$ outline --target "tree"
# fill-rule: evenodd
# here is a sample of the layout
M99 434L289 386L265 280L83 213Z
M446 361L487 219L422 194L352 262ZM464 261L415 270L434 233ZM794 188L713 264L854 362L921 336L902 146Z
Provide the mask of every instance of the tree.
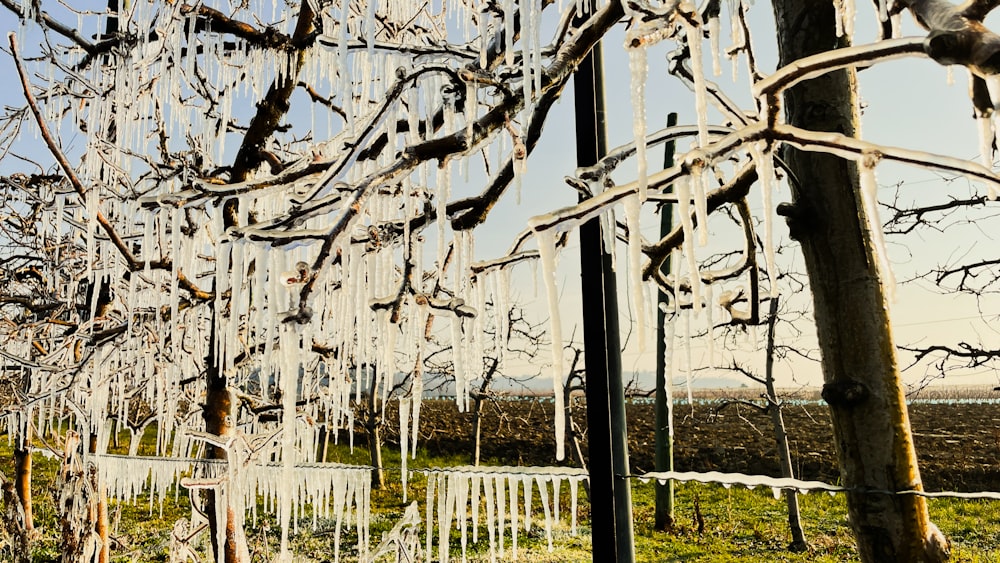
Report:
M775 384L774 367L776 346L775 341L775 328L777 321L779 302L779 296L771 297L767 322L765 374L763 378L735 362L732 369L764 387L764 392L761 396L763 404L743 399L725 402L716 410L716 414L728 405L743 404L755 409L770 418L782 478L795 478L787 433L782 412L784 405L778 397ZM787 508L789 527L793 539L787 549L798 552L808 550L808 545L803 530L798 502L798 492L793 490L784 490Z
M430 312L448 320L456 383L464 390L468 366L482 366L485 303L502 303L513 265L540 257L549 283L558 239L589 218L604 222L605 251L624 238L640 340L646 342L644 282L666 294L673 319L757 325L763 293L780 291L774 263L773 184L784 173L795 200L779 208L804 251L824 364L824 396L831 405L852 520L863 560L941 561L947 547L927 518L905 408L882 285L889 285L874 201L874 166L890 160L959 173L996 187L1000 181L990 169L964 160L880 145L858 138L854 69L903 56L921 56L973 70L975 107L992 107L982 79L996 72L997 38L981 24L995 3L975 0L958 7L942 0L878 3L884 40L850 49L853 2L773 2L781 62L769 77L759 69L749 33L748 3L736 1L725 15L718 0L661 4L611 1L592 12L554 14L556 3L447 3L447 9L416 3L245 3L224 10L201 4L110 3L106 14L0 0L39 40L24 54L11 34L10 46L28 109L9 110L7 124L31 123L41 134L41 151L23 134L5 152L59 165L36 171L56 187L37 200L40 218L24 225L32 253L64 240L69 252L45 257L48 289L64 316L41 315L58 344L37 357L4 349L46 382L31 393L68 400L83 444L66 461L102 455L106 447L108 417L140 400L155 406L159 453L200 454L250 469L260 459L278 459L290 482L278 497L285 558L293 498L290 481L297 461L315 456L316 420L346 423L351 390L362 391L357 366L373 366L371 389L387 389L399 366L409 370L427 356L426 320ZM533 176L524 168L577 65L623 20L633 77L634 139L568 178L581 203L536 216L503 255L482 262L475 250L501 197ZM668 43L670 74L694 92L694 124L645 131L647 56ZM204 493L213 549L229 562L247 559L239 494L223 479ZM723 15L734 28L733 59L746 61L754 108L747 112L705 75L703 43L717 44ZM642 240L641 215L663 202L673 203L678 227L654 241ZM699 258L698 246L726 213L737 225L720 262ZM673 167L650 172L645 153L667 140L695 139ZM890 17L908 9L930 32L926 38L894 39ZM562 391L564 347L553 329L552 391ZM764 194L763 234L758 236L747 195L756 183ZM5 193L36 194L37 184L6 182ZM543 46L543 18L561 22ZM242 396L268 404L262 419ZM608 217L614 207L624 208L625 222Z

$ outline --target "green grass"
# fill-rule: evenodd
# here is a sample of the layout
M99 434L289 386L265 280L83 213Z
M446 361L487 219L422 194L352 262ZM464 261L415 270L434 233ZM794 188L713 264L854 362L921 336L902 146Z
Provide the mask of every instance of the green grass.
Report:
M670 533L653 530L654 484L633 482L633 512L637 561L645 563L669 561L730 562L788 561L833 562L857 561L843 496L820 493L799 496L809 551L799 555L785 548L790 541L784 499L776 500L769 489L751 490L693 483L677 484L674 526ZM188 495L183 491L175 497L171 495L161 509L157 504L150 510L148 499L141 496L135 504L111 504L113 561L168 561L169 537L175 521L191 516ZM952 542L953 561L981 563L1000 561L1000 501L948 499L928 500L932 518ZM548 552L541 507L536 495L532 530L518 532L520 561L557 562L583 562L591 560L589 514L583 487L579 490L578 535L569 534L570 492L563 486L560 504L562 521L554 531L554 552ZM60 554L58 526L53 499L57 461L36 454L34 462L33 495L38 536L34 544L33 561L57 561ZM423 517L427 481L419 471L410 475L407 503L403 503L399 471L387 471L387 487L372 492L371 546L398 521L408 502L417 501ZM334 521L320 519L313 530L311 513L306 511L292 540L293 550L302 561L332 561L335 541ZM277 553L281 533L274 518L266 515L246 524L247 537L256 561ZM408 463L411 469L465 465L465 456L431 457L422 453ZM362 446L350 451L344 444L330 449L330 461L366 464L367 452ZM489 561L487 533L484 525L480 526L478 542L473 543L468 529L469 561ZM341 533L341 561L356 560L356 536L353 529ZM4 441L0 446L0 471L12 476L11 450ZM460 531L451 529L450 553L453 560L461 561ZM387 447L383 463L388 467L400 467L399 451ZM5 560L10 548L0 535L0 560ZM509 530L504 541L510 555Z

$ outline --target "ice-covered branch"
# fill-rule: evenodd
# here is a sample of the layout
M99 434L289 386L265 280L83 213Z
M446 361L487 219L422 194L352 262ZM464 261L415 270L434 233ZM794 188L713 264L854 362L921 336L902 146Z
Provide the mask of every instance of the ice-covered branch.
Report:
M727 203L735 203L746 197L751 186L756 182L758 177L756 168L749 164L741 168L730 181L707 194L707 206L709 214ZM643 279L649 279L659 270L670 251L681 247L685 236L681 226L677 226L659 241L643 247L643 253L650 257L652 261L643 268ZM693 209L691 215L692 219L696 220Z
M597 163L591 166L577 169L577 177L591 185L600 185L622 162L636 154L636 142L631 142L613 149ZM686 137L693 137L699 135L698 127L694 125L668 127L646 135L645 142L647 149L651 147ZM732 128L717 126L709 126L707 132L714 136L724 136L733 132Z
M762 96L775 101L782 91L802 81L811 79L836 70L912 56L924 56L923 38L909 37L910 38L889 39L866 45L848 47L824 52L794 61L782 67L753 86L753 94L758 97Z
M289 100L298 83L297 77L304 63L306 53L299 49L286 74L278 77L268 90L264 97L257 105L256 111L244 136L230 173L230 180L234 182L244 182L250 173L264 162L263 148L266 142L276 131L289 108ZM303 1L300 7L293 36L287 41L299 44L305 41L314 28L312 21L315 16L309 1ZM212 12L215 20L229 21L224 15L204 6L199 6L199 13L207 11ZM212 28L220 27L225 30L224 26L215 23ZM230 225L235 224L234 220L230 219Z
M809 151L825 152L856 161L871 157L881 160L885 160L962 175L972 180L1000 187L1000 176L980 164L967 160L921 151L879 145L836 133L809 131L787 125L776 125L767 137Z
M972 0L960 5L953 4L948 0L900 0L901 4L909 9L919 24L930 32L924 43L924 49L931 58L944 65L959 64L967 67L978 75L987 76L1000 73L1000 37L984 26L983 17L996 6L993 2Z

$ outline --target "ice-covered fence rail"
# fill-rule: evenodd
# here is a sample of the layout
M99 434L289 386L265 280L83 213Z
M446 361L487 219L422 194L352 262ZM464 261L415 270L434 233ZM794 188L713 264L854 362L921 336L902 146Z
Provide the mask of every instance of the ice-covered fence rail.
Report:
M457 466L449 468L430 468L417 470L427 476L426 513L426 557L431 560L434 536L435 512L438 532L438 561L448 562L449 539L452 521L460 531L462 553L465 560L469 538L469 525L471 520L471 542L479 542L480 503L485 502L485 518L489 544L490 562L505 557L505 530L510 529L510 558L516 558L518 553L518 527L530 532L532 521L532 501L537 487L544 515L544 524L549 550L553 550L552 537L553 526L560 521L559 495L564 481L568 482L571 501L570 516L570 531L575 535L577 527L578 484L589 476L585 469L557 467Z
M292 491L292 503L294 532L298 533L298 523L303 514L303 509L307 504L312 506L312 524L315 529L319 518L334 518L337 538L343 524L351 525L353 508L353 519L358 536L359 548L368 544L370 519L371 467L336 463L307 463L294 465L292 469L295 481ZM246 491L246 495L259 495L271 506L277 506L279 499L285 488L283 482L286 478L283 465L279 463L246 465L236 476L240 483L235 490ZM251 501L252 516L256 518L257 504Z
M870 494L913 495L931 498L951 498L1000 500L1000 492L989 491L973 492L940 491L934 492L911 490L892 491L875 489L843 487L816 481L809 481L790 478L778 478L761 475L751 475L740 473L726 473L713 471L699 472L665 471L667 472L651 472L639 475L629 475L643 482L655 479L662 483L668 480L687 482L716 483L727 487L738 485L751 489L761 486L771 488L777 500L782 490L794 490L800 493L815 491L824 491L832 494L842 492L858 492Z
M197 469L200 475L206 478L217 478L225 474L227 465L224 461L192 458L173 458L104 454L88 455L87 460L94 464L106 481L108 498L123 502L135 502L138 495L149 492L149 507L151 512L154 502L158 503L162 513L162 505L170 488L175 486L183 476L190 474Z
M977 398L927 398L918 397L906 399L906 405L993 405L1000 404L1000 398L981 397ZM677 397L673 401L676 406L691 404L702 406L715 406L733 400L729 397L721 396L716 398L695 397L689 402L686 397ZM829 405L823 399L799 398L788 397L781 400L782 406L818 406L825 407ZM627 398L628 404L653 404L655 399L651 397L636 396ZM507 401L515 401L524 400L529 397L509 396L511 397L499 397L494 400ZM748 396L744 398L752 400L759 397Z
M121 502L134 502L138 495L150 492L150 511L154 500L161 504L170 488L181 483L182 478L193 475L189 482L192 486L207 487L220 486L232 476L238 481L234 489L248 495L247 504L256 518L258 494L267 503L276 504L283 477L281 464L248 464L231 473L227 461L192 458L176 458L100 454L87 457L104 476L108 489L108 497ZM336 463L295 464L293 470L296 478L292 505L297 515L302 516L305 505L312 505L313 526L317 524L319 518L335 518L338 535L343 522L351 523L352 509L360 545L367 545L370 516L370 477L371 467Z

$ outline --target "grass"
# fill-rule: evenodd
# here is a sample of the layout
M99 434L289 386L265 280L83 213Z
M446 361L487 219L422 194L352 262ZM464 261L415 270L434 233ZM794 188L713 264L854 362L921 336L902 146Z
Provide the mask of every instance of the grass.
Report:
M654 484L633 482L633 514L637 562L646 563L669 561L732 562L788 561L840 562L857 560L843 496L818 493L800 496L802 518L810 550L799 555L785 548L790 541L784 499L776 500L769 489L751 490L693 483L677 483L674 528L668 533L653 530ZM135 505L112 503L110 510L114 543L113 561L169 561L170 534L176 520L191 516L188 495L182 491L175 499L150 509L148 499L141 496ZM932 519L952 541L953 561L979 563L1000 562L1000 501L949 499L928 500ZM561 501L562 522L554 531L554 552L548 552L541 507L536 494L532 532L519 532L519 560L545 562L591 562L589 516L584 490L579 490L579 535L570 535L567 514L570 504L569 491L563 486ZM33 561L57 561L61 553L57 517L53 503L57 461L36 454L34 464L33 494L38 535L34 545ZM299 533L292 537L292 547L300 561L334 561L334 521L320 519L313 530L311 514L307 511L300 521ZM372 492L371 546L398 521L405 509L398 470L387 472L387 487ZM256 561L275 556L281 535L275 517L265 516L247 524L247 536ZM409 462L411 469L465 465L466 456L432 457L422 454ZM367 460L366 449L356 447L353 452L343 445L331 448L330 461L364 464ZM423 516L427 480L418 472L409 479L408 500L418 502ZM489 561L487 533L484 525L475 544L469 539L469 561ZM341 534L341 561L356 560L356 535L353 529ZM0 471L12 476L11 448L0 442ZM460 533L452 529L450 553L452 560L461 561ZM399 452L387 447L384 462L387 467L400 467ZM0 535L0 560L5 560L10 548ZM509 531L506 538L508 557L510 553Z

